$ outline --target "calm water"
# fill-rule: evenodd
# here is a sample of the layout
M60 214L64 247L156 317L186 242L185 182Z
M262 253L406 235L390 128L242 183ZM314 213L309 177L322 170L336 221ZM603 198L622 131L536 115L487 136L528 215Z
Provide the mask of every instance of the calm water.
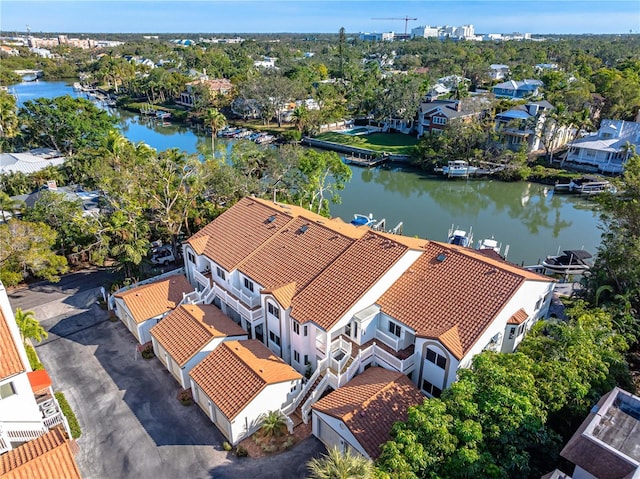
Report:
M468 231L472 227L474 242L492 236L504 245L510 245L508 259L517 263L532 264L559 249L585 249L593 253L600 242L597 215L592 202L575 196L555 195L541 185L529 183L503 183L494 181L462 180L449 181L427 176L415 171L396 169L364 169L352 167L353 179L341 193L342 203L331 207L331 213L348 221L354 213L373 214L376 219L386 218L388 229L403 221L403 234L444 241L452 225ZM142 141L160 151L175 147L190 153L205 153L210 147L210 137L179 125L163 126L123 110L109 110L120 120L120 128L124 135L135 143ZM10 89L17 95L19 104L30 99L68 94L77 96L69 83L38 81L16 85Z

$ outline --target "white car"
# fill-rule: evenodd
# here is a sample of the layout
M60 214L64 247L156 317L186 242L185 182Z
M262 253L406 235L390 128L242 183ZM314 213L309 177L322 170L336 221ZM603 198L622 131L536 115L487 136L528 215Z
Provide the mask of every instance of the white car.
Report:
M155 250L151 257L151 263L159 265L165 265L175 261L175 257L172 248L168 245L166 246Z

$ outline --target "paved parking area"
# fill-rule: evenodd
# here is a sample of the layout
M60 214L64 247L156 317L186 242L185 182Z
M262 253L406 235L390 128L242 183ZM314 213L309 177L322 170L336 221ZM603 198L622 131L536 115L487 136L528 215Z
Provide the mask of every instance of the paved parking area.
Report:
M64 307L60 307L59 300L49 308L41 306L43 325L49 332L49 338L37 347L38 354L52 377L55 389L63 391L79 419L83 434L78 441L80 451L77 460L84 479L125 478L143 479L208 478L265 478L269 479L302 478L306 476L306 462L324 451L323 445L312 436L283 454L263 459L237 458L222 450L223 437L196 405L184 407L175 398L179 385L157 359L145 360L135 355L135 340L122 323L108 321L107 312L88 300L96 291L83 292L86 297L77 305L72 301L64 301Z

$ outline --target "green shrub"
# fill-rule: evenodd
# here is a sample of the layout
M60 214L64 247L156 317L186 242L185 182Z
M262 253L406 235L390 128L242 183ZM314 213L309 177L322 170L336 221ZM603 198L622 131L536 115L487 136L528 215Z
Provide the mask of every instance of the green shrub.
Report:
M236 451L236 456L239 457L246 457L248 456L248 452L247 449L242 446L237 446Z
M281 134L282 138L289 142L298 142L300 141L302 137L302 133L300 131L296 130L287 130L289 131L285 131Z
M67 419L70 428L71 434L73 439L78 439L81 435L81 429L77 419L65 397L62 392L59 391L54 393L55 397L59 404L63 414Z
M222 445L223 450L228 452L232 450L232 447L230 443L226 441L224 441Z
M141 352L141 354L142 358L147 359L152 359L155 355L153 350L153 346L149 343Z
M25 347L31 369L35 371L44 369L44 367L40 361L35 350L32 346L28 345Z

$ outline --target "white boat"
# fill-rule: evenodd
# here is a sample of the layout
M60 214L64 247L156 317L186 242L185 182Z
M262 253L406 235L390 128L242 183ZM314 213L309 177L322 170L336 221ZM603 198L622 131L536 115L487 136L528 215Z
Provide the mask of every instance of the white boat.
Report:
M452 160L454 161L449 161L447 165L442 168L442 172L444 176L451 177L467 177L474 174L479 168L469 165L467 161L461 160Z
M546 273L554 274L573 275L582 274L591 268L591 264L588 260L593 257L591 254L583 250L566 250L561 254L554 256L547 256L545 260L542 263Z
M554 192L565 192L589 195L597 194L605 192L615 193L616 191L615 187L607 180L601 177L592 175L586 175L580 178L573 179L568 183L559 183L554 186Z
M453 224L448 233L448 243L460 246L467 247L472 247L473 241L473 235L471 227L468 233L464 230L458 229L453 227Z
M487 238L480 240L477 244L476 250L482 251L483 250L489 250L494 252L502 258L506 259L509 249L509 245L506 245L503 256L502 251L502 243L500 243L492 236L491 238Z

